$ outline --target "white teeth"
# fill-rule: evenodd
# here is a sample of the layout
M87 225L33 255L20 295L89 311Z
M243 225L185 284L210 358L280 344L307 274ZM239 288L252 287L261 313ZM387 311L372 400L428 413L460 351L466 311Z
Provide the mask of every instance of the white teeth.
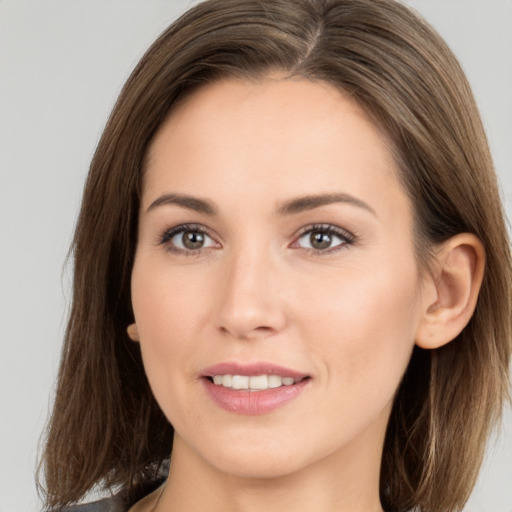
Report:
M262 375L254 376L230 375L214 375L213 380L214 384L238 390L262 390L275 388L283 386L289 386L303 379L295 379L292 377L282 377L278 375Z
M268 384L269 388L274 388L282 386L282 379L280 376L276 375L270 375L268 378Z
M267 389L268 387L268 379L267 375L262 375L258 376L251 376L249 379L249 385L250 389L259 390Z
M235 389L248 389L249 387L249 377L247 376L233 375L232 378L232 388Z
M232 376L230 375L223 375L222 378L222 385L229 388L232 387Z

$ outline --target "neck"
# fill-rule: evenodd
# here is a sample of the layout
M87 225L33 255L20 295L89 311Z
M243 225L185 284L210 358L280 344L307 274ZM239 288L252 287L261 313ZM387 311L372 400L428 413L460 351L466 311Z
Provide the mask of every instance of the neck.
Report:
M214 467L189 448L180 437L176 434L168 480L155 512L187 511L192 512L208 510L210 512L254 512L264 510L268 512L279 512L292 509L297 512L382 512L379 496L379 477L381 450L382 444L375 446L365 445L366 437L354 446L345 447L342 453L332 454L313 463L304 468L285 475L269 478L255 478L229 474ZM379 454L376 458L375 448Z

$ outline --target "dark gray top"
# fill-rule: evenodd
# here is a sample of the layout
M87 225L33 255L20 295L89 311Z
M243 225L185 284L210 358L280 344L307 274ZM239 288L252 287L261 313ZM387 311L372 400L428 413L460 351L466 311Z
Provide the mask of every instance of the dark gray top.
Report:
M127 512L131 505L127 503L118 496L114 496L112 497L89 503L70 506L58 509L58 512Z
M126 512L136 503L152 492L164 483L166 479L168 470L168 463L163 465L160 471L160 475L155 480L148 482L136 489L130 498L126 492L120 491L110 497L98 500L93 502L66 506L57 509L53 512Z
M68 507L62 508L57 511L59 512L127 512L131 505L129 505L118 497L114 496L114 497L101 500L90 503Z

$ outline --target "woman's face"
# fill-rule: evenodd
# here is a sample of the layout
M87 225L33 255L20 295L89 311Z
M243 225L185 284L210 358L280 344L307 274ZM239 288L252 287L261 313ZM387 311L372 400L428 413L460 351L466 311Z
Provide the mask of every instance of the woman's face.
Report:
M157 133L149 152L140 214L139 235L132 280L132 300L145 368L155 397L176 431L175 448L214 470L235 475L275 477L314 467L318 462L378 467L392 400L411 353L422 312L421 282L415 259L411 205L398 180L395 166L383 137L358 106L330 84L305 80L270 78L259 83L228 79L200 89L176 108Z

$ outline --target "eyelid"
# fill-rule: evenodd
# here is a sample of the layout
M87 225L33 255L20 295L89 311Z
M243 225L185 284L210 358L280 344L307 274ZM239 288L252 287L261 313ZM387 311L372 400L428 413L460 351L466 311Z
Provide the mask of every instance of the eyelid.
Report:
M305 252L319 256L332 254L355 243L357 238L354 234L344 229L332 224L326 223L315 223L303 227L295 234L289 248L302 248ZM207 236L218 246L213 248L221 248L222 246L208 228L203 225L195 223L184 223L165 230L158 238L158 245L166 246L167 251L192 256L201 254L205 250L213 247L212 246L195 249L183 249L169 243L173 237L180 233L188 231L197 232ZM342 240L342 243L326 249L304 248L299 246L298 241L304 236L314 231L318 231L331 234Z
M332 254L349 246L354 244L357 239L355 235L345 229L339 227L332 224L324 223L318 224L318 223L302 227L294 237L294 240L291 245L292 248L299 248L311 254L320 256ZM336 236L344 242L324 250L312 248L305 248L298 246L298 241L304 236L315 231L325 232Z
M158 238L158 245L165 246L167 251L188 256L192 256L201 254L205 250L213 247L203 247L196 249L184 249L174 246L170 242L176 235L188 231L200 233L207 236L213 241L215 245L220 246L220 245L216 238L212 235L211 230L200 224L194 223L184 223L165 230Z

